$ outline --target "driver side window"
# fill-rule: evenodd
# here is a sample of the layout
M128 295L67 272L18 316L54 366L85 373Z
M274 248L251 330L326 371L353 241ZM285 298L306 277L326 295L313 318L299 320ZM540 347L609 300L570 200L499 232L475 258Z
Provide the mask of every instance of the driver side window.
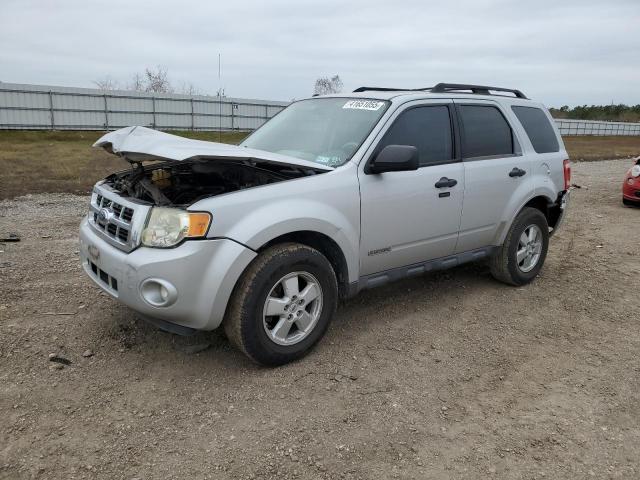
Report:
M437 164L446 163L453 159L453 138L449 108L444 105L434 105L410 108L399 115L384 136L377 148L377 152L381 151L386 145L407 145L414 146L418 149L420 167Z

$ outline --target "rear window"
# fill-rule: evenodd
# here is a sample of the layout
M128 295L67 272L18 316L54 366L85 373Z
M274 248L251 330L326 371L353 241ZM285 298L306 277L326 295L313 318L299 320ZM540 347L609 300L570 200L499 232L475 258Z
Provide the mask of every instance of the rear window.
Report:
M524 128L533 146L534 150L539 153L559 152L559 146L555 132L546 115L540 108L530 107L513 106L512 110Z
M511 128L502 114L496 107L480 105L460 105L459 110L463 128L462 149L465 158L492 156L504 156L513 154L513 136Z

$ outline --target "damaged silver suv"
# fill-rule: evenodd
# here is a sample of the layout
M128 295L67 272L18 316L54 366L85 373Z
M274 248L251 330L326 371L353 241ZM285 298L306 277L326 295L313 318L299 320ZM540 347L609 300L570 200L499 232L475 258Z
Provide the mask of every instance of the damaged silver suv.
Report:
M547 110L516 90L472 85L440 84L426 89L360 88L351 94L316 97L295 102L236 146L191 140L140 127L130 127L106 134L95 144L131 163L131 169L110 176L95 185L88 214L80 227L81 259L86 273L106 292L165 329L184 334L223 326L229 339L254 361L268 365L282 364L303 356L325 333L340 299L393 280L487 258L494 278L514 286L532 282L544 264L550 235L558 230L566 209L570 180L570 166L562 140Z

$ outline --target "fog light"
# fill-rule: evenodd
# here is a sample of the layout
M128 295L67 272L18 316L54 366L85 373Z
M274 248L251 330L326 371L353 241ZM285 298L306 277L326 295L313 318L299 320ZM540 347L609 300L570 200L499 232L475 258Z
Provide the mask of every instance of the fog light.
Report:
M167 307L173 304L177 300L178 294L177 289L169 282L162 279L150 278L143 281L140 285L140 293L143 299L149 304L155 307Z

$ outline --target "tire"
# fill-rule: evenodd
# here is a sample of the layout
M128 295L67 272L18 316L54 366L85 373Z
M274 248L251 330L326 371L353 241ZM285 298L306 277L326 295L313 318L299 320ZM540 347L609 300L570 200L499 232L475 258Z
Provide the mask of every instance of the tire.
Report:
M317 250L301 244L287 243L270 247L260 254L249 266L234 289L223 324L228 339L252 360L267 367L281 365L303 357L323 337L336 310L338 298L338 290L335 272L327 258ZM293 301L293 294L297 284L300 296ZM269 317L271 306L279 313ZM303 297L309 299L308 304Z
M624 205L628 207L640 207L640 202L635 202L624 198L622 199L623 205Z
M543 213L534 208L525 207L516 217L504 241L497 254L491 258L490 263L491 274L497 280L510 285L519 286L530 283L538 274L542 267L546 258L549 240L549 230L547 220ZM539 248L537 241L531 243L531 247L522 248L521 240L529 237L525 233L533 232L539 240ZM519 263L518 258L519 246L526 256ZM534 251L538 254L536 260ZM534 263L530 265L529 260Z

